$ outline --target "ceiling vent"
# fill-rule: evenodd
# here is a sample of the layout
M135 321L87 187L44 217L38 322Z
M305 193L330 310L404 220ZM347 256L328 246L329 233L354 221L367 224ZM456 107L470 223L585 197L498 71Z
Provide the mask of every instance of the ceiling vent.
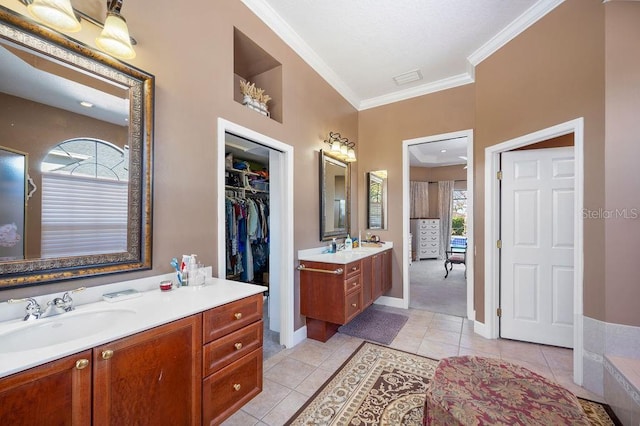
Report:
M404 85L415 81L422 80L423 77L420 71L416 69L393 77L393 79L398 86Z

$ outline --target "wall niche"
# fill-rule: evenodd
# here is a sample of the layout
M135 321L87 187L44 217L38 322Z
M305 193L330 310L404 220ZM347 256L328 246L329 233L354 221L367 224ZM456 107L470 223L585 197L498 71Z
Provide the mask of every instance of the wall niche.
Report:
M271 100L267 104L270 118L281 123L282 123L282 66L279 62L247 36L234 27L234 100L243 105L243 95L241 91L240 84L242 80L255 84L255 87L263 89L265 94L270 96ZM260 114L256 109L255 113Z

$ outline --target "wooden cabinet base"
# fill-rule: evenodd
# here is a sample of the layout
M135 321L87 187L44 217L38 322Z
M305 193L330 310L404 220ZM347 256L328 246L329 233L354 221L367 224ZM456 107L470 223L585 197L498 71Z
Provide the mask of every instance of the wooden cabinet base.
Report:
M324 321L306 317L307 333L307 337L318 341L325 342L335 334L340 326L339 324L335 324Z

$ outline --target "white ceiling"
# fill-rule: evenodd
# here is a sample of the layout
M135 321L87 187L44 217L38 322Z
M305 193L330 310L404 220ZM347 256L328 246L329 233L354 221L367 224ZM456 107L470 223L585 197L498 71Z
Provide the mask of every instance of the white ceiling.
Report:
M410 146L409 149L410 165L413 167L434 167L447 166L459 164L466 164L467 160L467 137L459 137L461 138L448 139L440 141L429 142Z
M355 107L361 110L473 82L475 66L565 0L321 0L241 0ZM423 79L398 86L393 78L410 72L418 72Z

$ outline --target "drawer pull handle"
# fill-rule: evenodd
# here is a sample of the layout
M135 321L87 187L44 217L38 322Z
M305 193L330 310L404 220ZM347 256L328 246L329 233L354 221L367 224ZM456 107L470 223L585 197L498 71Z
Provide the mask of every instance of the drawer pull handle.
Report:
M233 385L233 387L235 391L239 391L241 389L241 385L237 383Z
M234 344L235 349L238 350L242 349L243 345L241 342L239 342Z
M106 350L101 353L102 359L107 360L113 357L114 352L112 351L114 350Z
M242 313L238 312L239 313L235 313L234 316L236 320L240 320L242 317Z
M357 271L358 267L357 269L357 266L353 266L355 267L352 267L352 271Z
M353 302L352 307L356 308L354 307L357 307L357 305L358 304L354 303Z
M338 268L335 270L326 270L314 268L308 268L303 264L301 264L296 268L300 271L318 272L323 273L338 275L343 273L343 269L342 268Z
M358 284L359 283L356 282L352 283L352 287L356 287Z
M79 359L81 360L77 360L75 365L76 369L81 370L85 368L89 365L89 360L85 359Z

